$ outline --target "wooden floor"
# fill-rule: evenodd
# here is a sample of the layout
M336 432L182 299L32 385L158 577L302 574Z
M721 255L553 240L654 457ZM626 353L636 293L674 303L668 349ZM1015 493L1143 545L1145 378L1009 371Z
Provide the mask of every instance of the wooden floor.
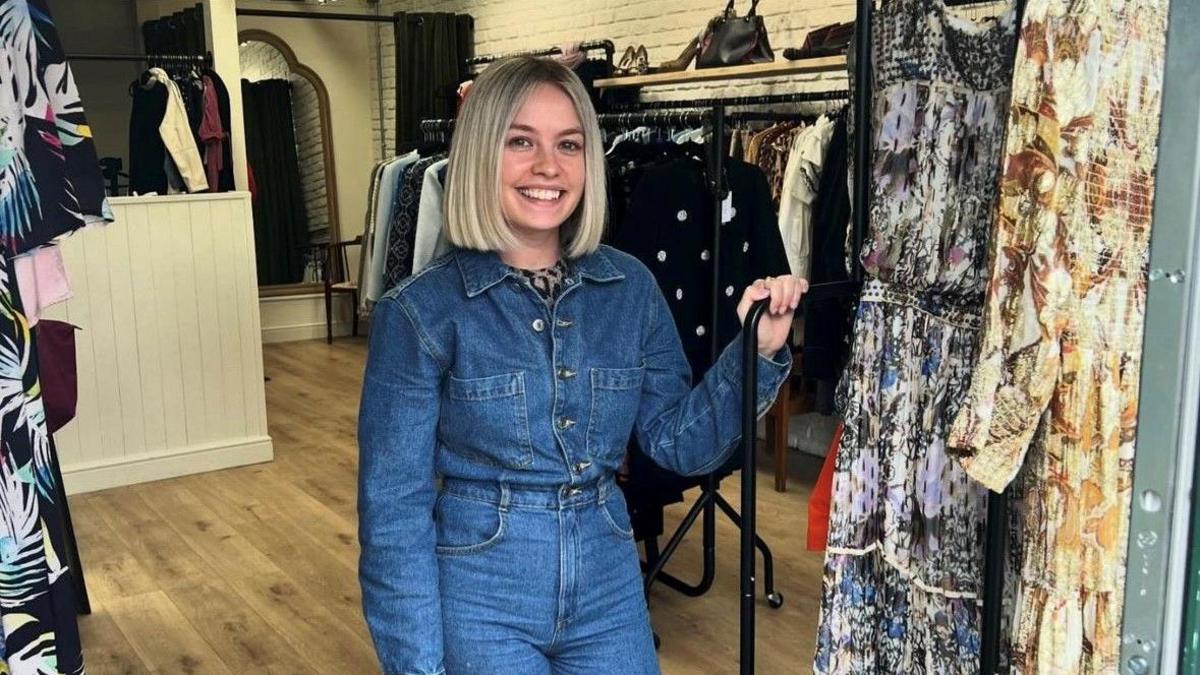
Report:
M265 346L267 405L276 458L272 463L75 496L71 504L93 610L79 621L90 675L149 673L281 673L366 674L379 672L361 613L356 573L355 490L356 464L355 421L366 346L363 340L339 339L332 347L316 341ZM806 496L819 466L815 460L793 457L791 492L774 493L767 472L759 473L759 532L774 550L776 585L786 598L784 608L774 611L761 601L758 615L758 674L809 673L818 610L822 556L804 550ZM666 675L736 674L738 650L738 533L726 519L718 515L717 574L713 590L699 598L689 598L659 585L650 601L655 628L664 641L659 655ZM700 578L700 527L695 528L668 569L687 581ZM730 479L722 488L729 501L738 504L738 480ZM669 529L684 515L691 499L668 512Z

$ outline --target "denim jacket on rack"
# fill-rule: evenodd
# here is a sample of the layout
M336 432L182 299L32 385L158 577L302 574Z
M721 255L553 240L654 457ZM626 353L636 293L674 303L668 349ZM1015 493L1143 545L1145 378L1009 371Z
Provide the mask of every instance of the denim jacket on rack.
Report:
M440 674L443 644L433 508L436 495L435 476L517 486L567 490L611 477L621 463L631 431L652 460L682 474L702 474L723 463L741 437L741 337L732 342L695 389L668 306L651 273L633 257L606 246L573 262L558 299L549 307L531 286L494 254L455 249L384 295L374 310L358 427L360 454L359 497L360 574L364 611L385 673ZM786 347L772 358L758 356L758 414L766 413L791 366Z

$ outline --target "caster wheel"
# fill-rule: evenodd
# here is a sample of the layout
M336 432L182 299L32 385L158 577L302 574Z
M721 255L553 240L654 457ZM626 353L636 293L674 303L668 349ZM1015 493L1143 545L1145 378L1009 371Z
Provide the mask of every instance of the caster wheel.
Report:
M777 592L776 593L772 593L767 596L769 606L774 609L778 609L783 606L784 600L783 595Z

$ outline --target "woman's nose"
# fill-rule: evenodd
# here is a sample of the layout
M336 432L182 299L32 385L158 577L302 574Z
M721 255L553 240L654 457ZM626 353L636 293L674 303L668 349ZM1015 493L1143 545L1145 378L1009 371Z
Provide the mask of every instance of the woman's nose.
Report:
M557 176L559 172L559 168L557 159L554 155L553 151L544 149L537 149L533 167L533 172L538 175L551 176Z

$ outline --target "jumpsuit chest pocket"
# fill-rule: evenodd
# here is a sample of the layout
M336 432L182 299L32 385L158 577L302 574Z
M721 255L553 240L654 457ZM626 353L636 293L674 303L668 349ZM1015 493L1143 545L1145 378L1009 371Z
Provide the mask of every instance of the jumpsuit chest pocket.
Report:
M439 417L439 437L447 449L475 460L512 469L528 469L534 461L528 421L525 378L522 371L488 377L463 379L449 375L445 388L442 413Z
M637 416L645 373L645 367L628 368L594 368L590 370L591 402L587 440L588 454L593 458L620 458L624 453Z

